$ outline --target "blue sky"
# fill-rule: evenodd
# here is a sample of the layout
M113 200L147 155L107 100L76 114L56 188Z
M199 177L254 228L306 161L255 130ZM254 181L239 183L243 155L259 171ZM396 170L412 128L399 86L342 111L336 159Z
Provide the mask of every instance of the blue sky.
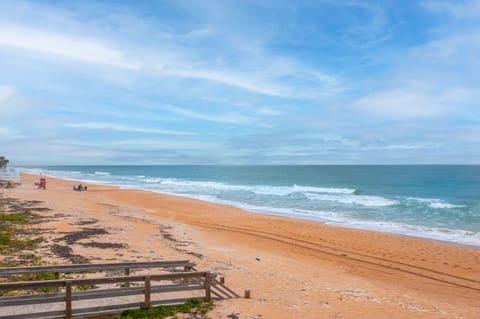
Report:
M74 164L343 164L480 163L480 1L348 1L252 1L3 1L0 6L0 154L10 159L13 165Z

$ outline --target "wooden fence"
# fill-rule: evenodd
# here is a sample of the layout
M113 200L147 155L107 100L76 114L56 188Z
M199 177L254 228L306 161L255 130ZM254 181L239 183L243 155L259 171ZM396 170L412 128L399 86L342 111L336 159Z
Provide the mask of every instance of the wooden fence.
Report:
M92 272L124 270L123 271L125 275L129 275L131 269L149 269L153 268L174 269L182 267L184 271L188 271L193 270L196 264L191 262L188 260L179 260L175 261L166 261L144 262L134 262L112 263L90 264L70 264L64 265L44 266L22 267L10 267L0 268L0 277L8 277L18 275L37 274L50 272L55 274L55 279L59 279L59 276L62 272L66 274Z
M211 286L215 281L215 277L209 272L183 272L161 274L75 279L60 280L60 279L36 281L0 282L0 291L6 292L15 291L30 291L49 289L54 292L26 295L6 296L0 297L0 318L22 319L35 318L86 318L94 316L119 314L124 310L143 306L148 308L154 305L179 304L193 298L211 301ZM44 267L0 268L0 276L6 276L46 272L68 273L100 270L125 269L140 268L169 267L184 267L191 270L194 264L186 261L168 262L100 264L51 266ZM95 289L79 290L83 287L95 287Z

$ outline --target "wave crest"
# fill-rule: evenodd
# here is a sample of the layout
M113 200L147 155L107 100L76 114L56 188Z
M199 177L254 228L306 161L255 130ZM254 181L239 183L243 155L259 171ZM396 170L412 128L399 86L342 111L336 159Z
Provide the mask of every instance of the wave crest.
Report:
M338 196L332 195L318 194L306 193L307 198L311 200L337 202L342 204L357 205L365 206L370 207L382 207L391 206L399 204L398 201L385 198L377 196L359 195L346 195Z

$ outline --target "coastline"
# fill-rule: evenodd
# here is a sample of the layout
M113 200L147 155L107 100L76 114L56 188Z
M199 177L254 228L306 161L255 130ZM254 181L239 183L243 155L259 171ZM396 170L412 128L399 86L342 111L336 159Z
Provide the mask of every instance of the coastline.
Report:
M470 199L476 195L465 185L448 190L442 189L433 189L434 195L424 191L417 192L409 186L420 183L423 189L428 186L414 179L408 178L397 180L397 186L386 190L378 189L390 177L387 173L371 171L379 176L375 182L365 182L358 174L365 174L359 168L364 166L352 166L350 173L354 175L348 183L337 184L337 178L344 179L348 176L341 170L333 170L342 177L332 178L332 171L317 167L314 171L322 176L322 184L307 177L303 166L295 166L287 172L287 176L298 173L295 181L291 180L279 181L271 178L277 173L274 166L266 173L255 171L263 178L245 179L245 166L238 176L236 170L226 169L222 170L219 176L228 176L227 180L216 176L218 167L207 166L207 170L194 166L188 166L186 175L179 166L166 167L158 166L147 168L140 166L69 166L27 170L27 173L40 174L73 181L78 180L88 183L111 185L116 185L124 189L135 189L205 201L210 203L230 206L251 212L324 223L335 226L372 231L456 244L480 248L480 235L475 218L475 202ZM416 173L409 170L402 173L406 166L399 166L399 174L404 177L406 173ZM434 175L438 178L439 171L435 170Z
M41 212L53 219L43 227L55 229L47 235L50 241L61 236L60 232L66 232L81 228L81 220L96 219L94 224L108 229L108 234L99 236L104 242L128 244L128 248L104 249L90 248L77 244L72 245L73 252L100 263L110 260L152 260L156 258L171 259L181 257L196 261L200 268L218 272L225 276L229 287L240 294L247 288L252 290L252 299L234 299L216 302L217 306L211 313L212 318L225 318L232 313L239 313L241 318L351 318L361 316L371 318L403 318L407 317L424 318L472 318L480 316L480 310L474 304L480 297L480 252L478 248L426 239L336 226L314 221L247 212L234 207L206 202L189 198L131 189L122 189L109 185L89 184L88 192L72 192L73 181L48 177L47 191L36 189L33 184L39 176L24 174L21 187L4 191L4 196L41 201L53 211ZM63 214L65 217L54 218L55 214Z

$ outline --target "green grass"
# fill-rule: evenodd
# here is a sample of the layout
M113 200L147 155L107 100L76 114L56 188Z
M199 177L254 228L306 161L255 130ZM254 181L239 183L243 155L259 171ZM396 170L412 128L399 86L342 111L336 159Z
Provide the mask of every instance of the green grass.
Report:
M34 251L43 240L43 238L34 235L35 232L28 228L27 225L34 224L40 217L24 207L16 207L15 204L8 204L4 201L0 200L0 255L8 256L11 258L4 258L0 263L0 267L13 267L18 266L20 262L15 257L15 253L26 250ZM37 280L46 280L55 278L53 273L43 273L45 274L25 275L11 277L10 280L14 281ZM38 265L42 263L41 257L33 255L28 260L27 265ZM0 291L0 296L6 292ZM21 212L16 211L18 208Z
M26 224L30 221L29 215L31 215L32 214L22 213L4 213L0 214L0 223L24 224Z
M24 250L34 250L43 239L42 237L35 237L31 238L27 236L28 232L24 226L33 223L38 217L39 215L28 212L6 212L5 206L1 206L3 211L0 211L0 253L4 254Z
M10 244L11 242L11 238L9 234L5 233L0 233L0 246L5 246Z
M192 299L179 305L153 307L149 309L142 308L140 309L133 309L123 312L119 318L126 319L159 319L174 316L179 313L196 313L204 315L211 309L212 303L208 302L204 302L198 299Z

